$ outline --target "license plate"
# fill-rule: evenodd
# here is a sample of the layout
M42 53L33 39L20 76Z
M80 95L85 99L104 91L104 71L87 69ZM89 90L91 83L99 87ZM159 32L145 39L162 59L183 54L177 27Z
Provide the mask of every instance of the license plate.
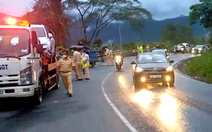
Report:
M3 90L1 88L0 90L0 94L3 94Z
M161 75L150 75L150 78L161 78Z

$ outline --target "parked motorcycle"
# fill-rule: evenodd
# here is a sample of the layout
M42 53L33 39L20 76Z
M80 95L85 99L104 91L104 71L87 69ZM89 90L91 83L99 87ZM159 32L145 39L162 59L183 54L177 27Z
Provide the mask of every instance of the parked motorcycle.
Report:
M119 73L121 71L123 64L122 58L123 60L122 56L118 55L116 57L115 55L115 60L116 68L118 71Z

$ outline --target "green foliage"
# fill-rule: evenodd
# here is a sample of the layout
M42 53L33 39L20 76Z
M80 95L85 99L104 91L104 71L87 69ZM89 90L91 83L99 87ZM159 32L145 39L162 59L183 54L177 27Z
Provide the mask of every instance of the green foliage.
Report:
M212 4L211 0L200 0L200 3L192 5L190 8L191 11L189 15L190 23L192 25L198 22L206 28L209 28L212 33L212 16L211 18L212 14ZM207 43L211 43L212 45L212 36L210 32L210 37L207 41Z
M78 40L77 44L80 45L84 46L88 44L88 41L85 39L82 39Z
M200 3L192 5L190 8L191 11L189 15L190 20L190 24L195 24L193 23L200 22L204 27L209 28L207 27L212 27L212 4L211 0L200 0Z
M196 57L192 59L190 63L187 65L187 69L186 69L188 74L191 76L196 77L200 80L204 81L208 83L212 83L212 51L210 51L206 53L201 55L200 57Z
M185 42L192 42L193 40L193 30L191 26L183 25L175 25L171 23L168 23L170 24L166 24L168 25L163 29L161 37L163 41L168 42L170 42L174 44Z
M197 36L193 38L193 44L205 44L206 42L205 41L205 37L203 36Z
M131 42L132 43L127 43L123 44L123 50L136 50L138 45L142 45L144 49L145 48L146 48L148 44L150 49L158 45L162 48L165 48L167 46L170 48L174 47L172 45L172 43L168 42L150 42L138 43L140 42L135 43ZM118 49L121 49L120 46L117 46Z
M101 39L95 39L94 43L95 47L100 48L102 46L102 42Z
M46 26L55 33L56 41L56 45L58 46L64 44L66 39L69 38L70 30L70 21L68 16L66 15L65 14L63 10L63 5L61 2L61 0L35 0L35 2L32 7L32 11L28 12L23 16L21 17L27 20L32 24L34 23L37 24L43 24Z
M104 0L90 0L86 1L76 0L66 0L65 3L67 3L69 8L71 9L75 8L79 13L80 15L80 19L75 22L77 23L81 23L79 27L78 28L83 30L84 38L92 42L93 39L96 39L101 31L112 22L115 20L124 21L125 21L131 24L134 28L134 29L141 30L143 25L144 19L151 18L151 13L144 8L142 6L141 2L137 0ZM87 39L87 28L93 24L93 22L95 27L91 36L91 38Z

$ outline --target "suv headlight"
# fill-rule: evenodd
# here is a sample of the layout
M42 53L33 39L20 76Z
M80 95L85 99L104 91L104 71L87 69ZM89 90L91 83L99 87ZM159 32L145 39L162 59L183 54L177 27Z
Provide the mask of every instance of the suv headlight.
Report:
M32 67L31 66L25 69L20 72L20 83L21 85L25 85L32 84L33 83L32 78Z
M142 68L138 67L136 67L136 72L142 72L144 70Z
M167 73L168 72L173 71L173 70L172 66L168 66L170 67L166 68Z

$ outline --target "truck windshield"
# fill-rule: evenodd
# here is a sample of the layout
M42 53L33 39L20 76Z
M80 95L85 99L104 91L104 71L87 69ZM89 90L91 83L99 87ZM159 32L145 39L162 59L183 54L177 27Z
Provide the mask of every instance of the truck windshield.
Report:
M32 30L36 32L38 37L46 37L44 30L42 27L32 27Z
M25 55L27 55L29 52L29 32L27 30L19 29L7 29L3 28L5 29L0 29L0 57L9 56L14 56L19 57Z

